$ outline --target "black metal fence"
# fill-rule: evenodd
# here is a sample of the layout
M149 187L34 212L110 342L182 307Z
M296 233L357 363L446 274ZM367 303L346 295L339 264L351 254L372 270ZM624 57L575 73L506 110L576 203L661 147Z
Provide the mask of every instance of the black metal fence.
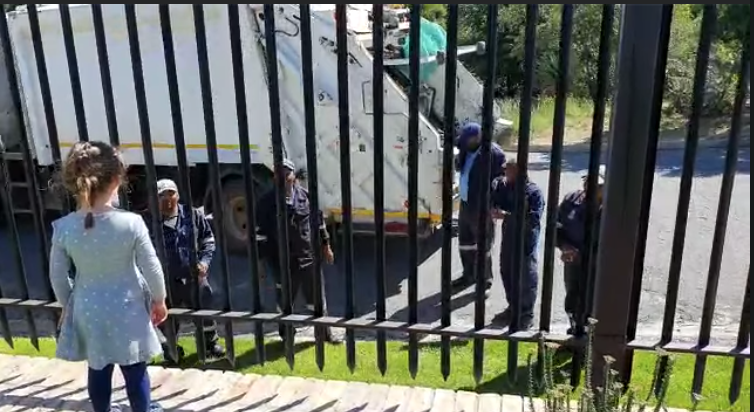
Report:
M661 341L644 343L635 340L666 69L673 5L623 5L617 61L616 90L608 90L616 7L605 4L602 15L587 186L588 199L587 240L599 238L599 254L583 256L586 265L596 259L596 268L585 281L585 312L600 320L594 333L595 361L612 354L626 380L630 379L632 351L656 349L697 354L693 390L700 392L707 355L735 356L731 387L731 401L740 393L745 361L749 358L749 286L747 282L737 344L731 348L710 346L711 329L749 76L749 49L744 50L729 140L699 338L695 344L680 344L673 340L682 259L707 71L716 18L716 5L704 5L681 185ZM289 338L295 324L346 328L347 365L353 370L356 364L355 330L376 331L377 365L383 374L387 367L386 332L401 332L409 335L409 370L415 376L419 361L418 335L440 335L442 375L450 375L451 338L473 338L475 378L482 378L485 340L509 340L509 374L516 376L519 342L553 341L581 346L584 338L550 334L557 211L563 153L574 5L562 6L560 50L545 229L545 256L543 264L541 314L537 331L520 331L520 303L513 302L513 321L508 329L493 328L485 323L485 287L482 275L476 279L474 327L457 327L451 323L451 260L452 256L455 114L459 5L448 5L442 161L442 314L440 327L418 322L419 211L420 21L421 5L412 6L410 17L407 172L408 176L408 322L388 319L386 309L384 122L384 60L383 5L375 5L371 17L373 25L374 191L376 317L372 320L356 318L354 288L355 281L351 184L341 184L342 210L340 233L345 271L345 309L343 317L324 316L322 297L316 296L313 315L292 314L289 276L282 276L282 313L262 312L258 266L260 255L254 235L247 243L252 311L236 311L231 303L230 274L224 230L216 230L225 290L223 310L171 309L167 338L175 352L175 319L191 319L195 322L197 343L203 339L201 319L211 318L224 325L229 361L235 362L233 324L252 323L258 363L265 363L264 323L282 323ZM42 190L45 185L30 142L34 138L22 127L18 147L0 148L3 210L21 293L15 296L4 295L0 283L0 332L11 345L13 340L5 308L22 308L32 343L39 344L33 311L59 311L48 282L47 300L31 300L27 282L30 276L22 256L17 216L25 211L32 215L41 260L46 271L49 245ZM263 33L278 206L280 273L290 274L283 175L284 154L277 58L275 5L265 5ZM144 163L146 184L157 252L164 263L165 254L156 193L156 170L135 5L124 5ZM254 228L256 199L252 161L240 22L243 17L239 4L227 7L244 194L247 200L247 227ZM192 6L208 158L206 183L213 188L209 204L217 221L223 222L222 189L203 4ZM319 212L317 147L310 5L299 5L306 152L311 214ZM181 198L193 199L177 73L170 5L158 6ZM341 181L351 181L351 140L348 95L349 64L347 6L339 5L335 8ZM522 178L528 172L539 5L526 6L525 80L522 94L517 159ZM62 156L37 6L30 3L19 18L28 18L50 147L55 165L60 166ZM487 13L487 77L484 84L481 156L485 178L489 181L499 6L490 4ZM110 144L120 145L102 5L94 5L91 10ZM59 12L80 141L90 140L69 5L60 4ZM23 114L16 60L5 13L0 18L0 37L13 103L20 119ZM595 225L599 205L595 195L608 101L613 103L607 181L600 228ZM22 163L27 195L19 195L8 172L13 163ZM517 247L514 288L522 288L523 247ZM523 184L518 184L516 221L523 222ZM316 362L321 369L325 362L324 341L316 338ZM285 356L291 367L295 364L293 339L286 339ZM478 253L476 273L485 273L484 254ZM322 254L316 247L315 273L320 273ZM19 196L30 206L24 210L14 207ZM319 243L316 222L312 219L313 244ZM481 222L490 213L488 205L480 207ZM481 246L488 235L483 224L478 242ZM198 344L200 359L205 360L204 345ZM524 239L522 222L515 229Z

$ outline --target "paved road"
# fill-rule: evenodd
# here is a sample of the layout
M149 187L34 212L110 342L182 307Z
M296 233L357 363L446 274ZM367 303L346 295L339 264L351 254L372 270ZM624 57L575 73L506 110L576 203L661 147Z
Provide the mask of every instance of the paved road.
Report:
M700 149L696 167L685 248L679 304L676 314L678 338L694 339L701 314L724 158L724 149ZM679 187L683 152L679 150L665 150L659 154L650 225L640 317L640 333L646 337L658 336L662 317ZM735 339L749 263L750 237L750 148L744 148L740 153L722 268L722 278L719 286L714 335L722 343ZM434 239L422 244L422 261L419 271L419 321L424 322L440 322L440 262L439 239ZM387 306L389 314L405 320L407 316L407 249L405 240L392 240L387 247ZM375 303L373 263L373 241L366 237L355 239L356 261L355 267L357 316L373 316ZM250 308L250 277L245 257L233 257L231 262L232 298L235 310ZM32 296L44 297L44 290L33 230L24 229L22 238L30 280ZM330 311L335 316L343 313L344 295L344 278L341 261L325 270ZM589 155L568 153L565 157L561 185L561 195L581 185L580 176L587 167ZM8 236L2 232L0 239L0 279L7 295L15 296L18 291L8 253ZM469 324L473 322L473 292L469 290L453 296L453 323ZM553 321L555 331L565 331L566 319L561 307L563 299L562 270L556 264ZM548 183L549 159L547 154L536 153L531 156L531 178L545 189ZM487 304L488 319L506 307L501 284L496 280ZM273 286L267 281L265 285L264 301L269 311L273 309ZM210 279L222 295L219 265L215 264ZM460 261L454 251L453 272L460 270ZM21 329L20 322L13 322Z

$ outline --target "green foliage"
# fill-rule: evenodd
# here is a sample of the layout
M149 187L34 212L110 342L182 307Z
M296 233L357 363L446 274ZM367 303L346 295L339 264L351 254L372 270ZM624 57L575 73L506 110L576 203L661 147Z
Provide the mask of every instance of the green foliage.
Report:
M737 73L743 47L749 47L750 4L723 4L717 6L718 22L707 81L707 90L705 106L706 115L728 114L731 108L737 80ZM667 115L687 115L689 110L700 31L702 5L679 4L674 6L665 95ZM599 4L574 4L569 94L577 99L592 100L596 90L597 62L604 5ZM523 61L525 44L526 4L503 4L499 10L498 33L496 40L498 47L496 80L498 97L517 98L520 94L524 79ZM537 23L535 95L540 98L554 96L559 73L558 62L562 5L540 4ZM459 5L459 44L471 44L487 40L487 5L481 4ZM610 91L613 85L619 36L620 8L616 6L610 47L612 58L609 80ZM483 80L486 76L486 56L464 56L466 66ZM438 5L425 5L425 14L429 8L436 9Z
M535 369L533 365L533 355L529 356L528 362L529 384L528 390L529 412L535 412L535 394L539 391L543 392L544 412L645 412L650 404L654 405L653 411L658 412L666 409L666 402L674 361L667 353L661 352L657 356L652 386L659 389L656 391L650 390L647 396L643 399L638 398L637 393L631 388L626 389L618 379L618 373L611 367L615 360L606 356L603 374L605 378L603 385L595 388L591 386L594 366L592 360L594 320L590 320L588 328L588 338L585 356L586 361L584 386L577 396L573 396L574 388L567 384L556 384L554 363L553 358L558 345L549 345L541 341L540 345L544 353L543 377L541 382L537 382ZM661 373L660 363L667 358L667 368ZM695 405L700 398L695 397ZM572 408L572 403L576 403L576 408Z

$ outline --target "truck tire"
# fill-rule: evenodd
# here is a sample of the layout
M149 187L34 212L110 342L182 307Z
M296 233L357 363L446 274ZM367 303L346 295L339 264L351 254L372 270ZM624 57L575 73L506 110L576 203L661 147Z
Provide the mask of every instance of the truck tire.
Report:
M247 249L248 229L247 225L246 212L247 199L246 199L243 179L237 178L232 178L223 183L223 221L221 226L218 221L216 227L224 230L228 252L235 254L241 254L246 253ZM254 185L255 195L257 198L266 190L267 186L255 179Z

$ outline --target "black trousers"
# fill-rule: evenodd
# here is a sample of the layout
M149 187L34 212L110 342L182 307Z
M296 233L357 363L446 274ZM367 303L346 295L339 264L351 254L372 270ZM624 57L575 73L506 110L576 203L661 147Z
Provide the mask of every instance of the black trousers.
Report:
M578 260L577 262L564 264L565 297L564 308L569 318L570 325L572 330L581 329L585 326L581 324L584 319L584 311L586 310L585 293L588 273L585 273L583 266Z
M187 279L183 280L174 278L169 280L167 285L170 289L172 301L172 306L178 308L186 308L198 310L205 309L211 309L214 297L212 289L206 277L199 280L199 298L198 307L193 307L193 292L194 283ZM204 331L204 341L206 349L211 349L218 341L217 327L216 322L210 319L203 319L202 323ZM160 328L164 335L167 323L163 323ZM178 323L178 329L180 329L180 323Z
M494 240L495 233L493 220L489 215L486 224L487 236L483 245L477 245L479 230L479 214L465 202L461 202L458 219L458 239L460 256L463 268L463 277L471 282L476 280L475 271L476 258L478 253L485 253L485 279L492 279L492 267L491 250Z
M292 311L294 303L299 292L302 293L306 307L307 312L314 313L315 294L319 294L323 305L323 316L327 316L327 306L325 292L325 283L323 273L316 274L319 276L321 288L317 291L314 283L315 269L315 265L312 263L301 265L296 261L293 258L289 265L291 274L289 287L290 293L290 297L289 301ZM276 286L276 296L278 308L282 310L283 301L282 278L279 266L276 262L267 261L267 269L272 276Z

